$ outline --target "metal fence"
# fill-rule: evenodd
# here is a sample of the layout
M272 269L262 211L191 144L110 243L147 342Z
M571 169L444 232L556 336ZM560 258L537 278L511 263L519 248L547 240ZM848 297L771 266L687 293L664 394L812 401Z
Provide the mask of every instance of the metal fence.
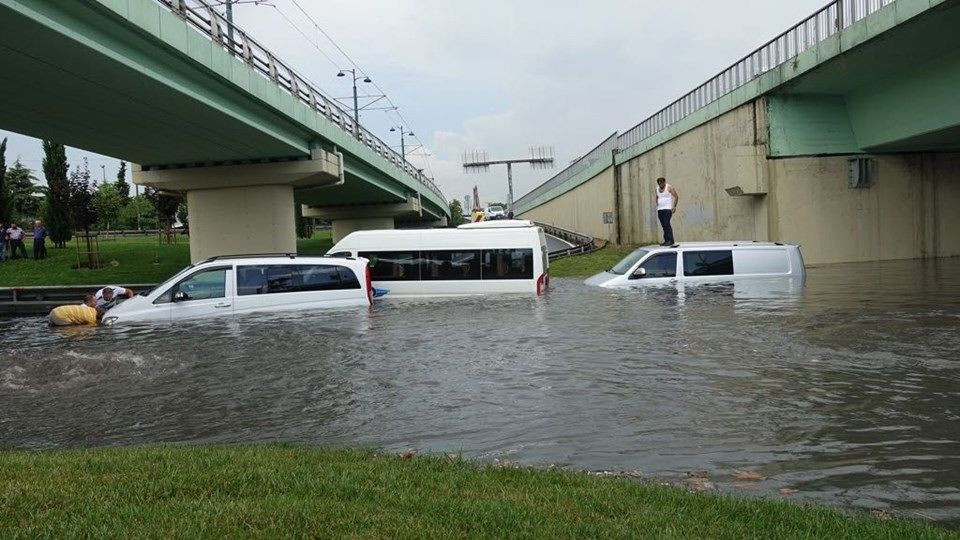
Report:
M617 138L617 133L615 132L596 147L551 178L530 192L521 197L515 202L515 206L521 206L526 203L534 200L541 195L562 184L577 174L588 168L600 160L606 160L612 164L611 151L616 148Z
M343 109L336 101L326 96L236 25L232 26L213 6L217 2L209 3L205 0L154 0L186 21L198 31L225 49L232 55L244 61L256 71L279 86L318 113L354 137L446 201L442 192L433 182L405 160L400 154L361 125L355 123L352 114Z
M619 136L617 149L624 150L676 123L727 94L741 87L762 74L784 64L802 52L825 40L847 27L897 0L836 0L735 63L712 78Z

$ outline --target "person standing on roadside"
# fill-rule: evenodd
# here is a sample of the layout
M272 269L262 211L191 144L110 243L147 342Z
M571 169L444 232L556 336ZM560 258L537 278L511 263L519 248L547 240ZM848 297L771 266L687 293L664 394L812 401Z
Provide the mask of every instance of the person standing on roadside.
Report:
M45 240L48 236L48 232L39 219L34 222L33 235L33 255L35 260L37 260L45 258L47 254L45 244Z
M17 250L19 249L24 259L28 258L27 252L23 243L23 239L25 232L16 223L12 223L10 228L6 231L8 238L12 259L17 259Z
M666 182L665 178L662 177L657 179L656 197L658 217L663 230L664 242L660 245L667 246L674 244L674 237L671 222L672 217L676 210L679 199L679 195L675 188Z

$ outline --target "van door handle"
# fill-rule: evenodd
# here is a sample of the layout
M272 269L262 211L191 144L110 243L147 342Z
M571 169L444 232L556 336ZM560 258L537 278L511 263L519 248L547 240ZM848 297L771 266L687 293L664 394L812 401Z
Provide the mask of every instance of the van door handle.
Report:
M215 304L214 308L227 308L231 306L233 304L226 302L222 302Z

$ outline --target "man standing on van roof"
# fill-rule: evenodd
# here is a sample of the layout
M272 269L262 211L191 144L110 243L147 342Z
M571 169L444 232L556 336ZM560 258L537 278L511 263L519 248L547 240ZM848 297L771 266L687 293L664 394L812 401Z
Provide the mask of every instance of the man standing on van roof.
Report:
M673 230L671 224L671 219L676 210L679 199L679 195L675 188L666 182L665 178L662 177L657 179L657 185L656 194L658 218L663 229L664 241L661 245L666 246L673 245L674 241Z

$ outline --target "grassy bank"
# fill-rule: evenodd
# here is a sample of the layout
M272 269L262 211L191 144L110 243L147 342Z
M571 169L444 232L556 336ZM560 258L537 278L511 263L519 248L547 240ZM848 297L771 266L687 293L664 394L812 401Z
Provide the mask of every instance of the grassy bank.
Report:
M0 286L78 285L159 283L190 264L189 243L188 237L179 236L175 244L160 244L156 236L104 239L100 241L100 251L103 268L94 270L72 268L77 262L76 244L72 242L62 249L48 247L48 258L38 261L31 259L7 260L0 263ZM321 231L310 239L298 240L298 252L305 255L317 255L325 253L332 245L329 231Z
M431 537L625 537L648 536L699 537L948 538L947 532L925 524L895 519L881 521L864 514L851 515L834 509L688 492L677 488L569 472L490 467L443 457L414 457L410 459L364 451L312 449L292 446L258 446L250 447L159 447L35 453L8 451L0 454L0 536L95 537L145 536L150 537L288 536Z
M587 277L610 268L635 249L637 246L624 246L620 247L610 244L600 250L584 255L570 256L551 263L550 268L551 277Z

